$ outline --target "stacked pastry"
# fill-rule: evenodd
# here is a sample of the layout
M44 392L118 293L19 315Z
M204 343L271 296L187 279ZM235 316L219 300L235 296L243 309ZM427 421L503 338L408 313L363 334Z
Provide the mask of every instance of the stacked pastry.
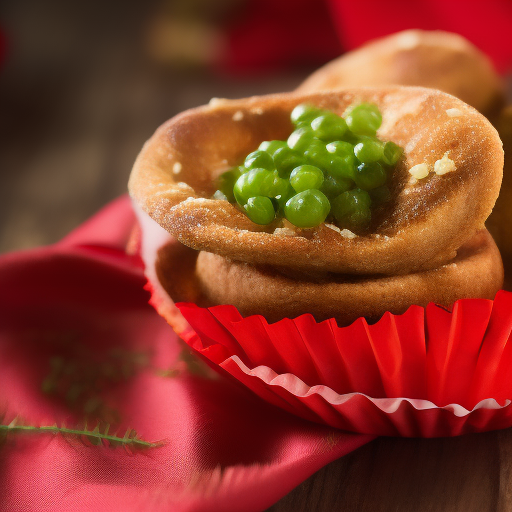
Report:
M234 304L243 315L262 314L270 321L311 313L318 320L334 317L340 325L347 325L360 316L375 320L385 312L402 313L412 304L425 305L430 302L449 306L458 298L479 297L492 299L503 283L503 271L499 251L484 226L498 196L503 170L503 151L499 136L487 119L462 101L441 91L416 87L387 86L372 88L360 87L327 92L291 93L231 101L217 100L204 107L187 111L165 123L144 147L135 164L129 186L133 199L148 215L183 244L169 244L159 250L155 276L174 301L189 301L201 305ZM262 226L254 223L234 204L212 197L218 176L228 168L237 165L264 140L286 139L291 133L290 112L300 103L308 103L341 115L349 106L363 102L379 106L383 120L378 136L404 148L404 156L390 178L391 201L372 224L371 232L359 236L324 223L310 230L286 225ZM427 172L418 175L413 171L419 167Z
M350 54L314 74L297 92L242 100L213 100L209 105L183 113L164 124L145 145L134 166L129 186L141 224L142 252L154 306L190 346L215 367L222 368L266 401L313 421L356 432L376 435L445 436L511 426L507 370L509 368L510 293L499 292L494 301L459 301L462 298L482 297L493 300L504 279L499 251L484 225L497 200L503 169L503 149L498 134L488 119L502 129L506 147L512 142L512 133L506 128L510 113L496 114L503 99L499 77L493 71L488 60L460 37L444 33L422 33L414 30L377 42ZM402 148L403 156L391 164L383 149L386 186L389 190L385 203L373 204L365 228L351 231L340 213L339 196L327 198L332 209L323 223L298 227L300 222L288 215L289 200L283 206L274 189L270 198L276 215L269 224L245 208L244 188L235 199L219 194L219 176L239 167L240 178L250 175L247 155L258 148L270 148L269 142L284 142L294 129L296 105L309 105L344 117L351 134L340 135L339 144L352 143L353 157L365 164L362 148L369 139L357 138L349 119L361 105L372 105L382 113L382 124L369 138ZM505 197L491 224L506 255L512 208ZM401 317L383 313L402 313L415 304L437 303L454 309L448 312L431 304L425 309L413 307ZM318 320L331 319L317 324L308 315L268 325L269 322L310 312ZM333 160L318 172L333 173ZM353 185L364 190L355 172ZM392 84L436 87L445 91ZM364 318L382 320L369 326ZM193 302L176 306L171 300ZM308 129L317 130L314 119ZM201 306L222 305L208 310ZM244 319L229 304L238 307Z

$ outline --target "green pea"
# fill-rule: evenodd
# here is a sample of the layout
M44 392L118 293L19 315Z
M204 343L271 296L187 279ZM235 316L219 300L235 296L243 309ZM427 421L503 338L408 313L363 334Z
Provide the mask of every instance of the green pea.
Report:
M268 152L260 150L256 150L248 155L245 160L244 164L245 168L249 170L257 168L261 168L269 170L274 170L275 166L272 156Z
M343 118L332 112L307 104L297 105L291 114L291 120L296 128L286 141L272 140L262 142L257 150L247 156L243 165L226 172L218 179L218 189L212 197L219 199L236 200L245 210L249 218L259 224L267 224L275 218L276 213L283 215L296 226L304 228L315 227L325 220L330 211L339 226L357 230L366 227L371 220L371 204L379 205L391 200L391 192L386 184L387 176L385 168L394 166L402 158L403 150L393 142L381 142L375 135L383 120L378 106L367 103L362 103L348 108Z
M347 125L344 119L332 113L327 113L323 115L315 118L311 122L311 127L315 136L320 139L327 141L331 141L339 139L344 135L347 130Z
M302 154L310 144L315 137L312 128L309 126L304 126L297 129L291 134L287 140L287 144L289 148L294 150Z
M378 204L382 204L391 201L391 193L389 189L386 185L384 185L368 191L370 196L373 203Z
M385 142L383 150L383 156L382 161L387 165L393 166L399 161L403 153L403 151L401 147L392 142Z
M381 186L385 184L387 179L387 174L383 167L378 162L374 162L370 163L363 163L356 168L354 179L355 182L358 187L364 190L370 190Z
M353 156L354 154L354 146L348 142L338 140L330 143L326 145L327 151L338 157Z
M347 124L352 133L356 135L365 135L374 136L376 132L381 125L382 121L382 116L377 106L372 104L362 103L350 109L346 117Z
M280 177L278 172L277 170L272 172L272 179L269 187L267 196L270 197L274 197L276 192L274 192L280 190L281 184L284 183L288 182L288 180Z
M367 227L371 221L371 209L363 207L353 212L350 216L343 220L338 220L339 227L345 227L349 229L351 228L355 230L362 229Z
M333 207L335 201L337 204L337 212L341 215L345 214L350 213L359 207L370 207L372 203L371 198L368 192L361 189L356 188L349 191L344 192L337 197L333 203Z
M245 206L249 198L259 196L269 196L274 179L273 173L265 169L253 169L241 175L236 182L233 189L234 196L237 202L241 206Z
M256 224L265 225L271 223L275 217L275 210L272 201L268 197L260 196L256 196L248 199L247 204L243 205L248 217Z
M309 104L299 104L293 109L290 117L293 124L297 126L308 124L316 117L320 115L323 111L317 107Z
M328 173L334 177L338 179L349 179L353 180L355 175L356 165L356 160L353 154L342 157L334 156L330 161L329 165L327 168Z
M359 189L356 189L344 192L335 198L332 202L331 212L335 218L340 227L351 229L356 229L365 227L371 221L371 210L370 212L371 199L367 191Z
M274 156L275 152L279 149L286 146L286 142L284 141L277 140L273 140L271 141L265 141L261 143L258 149L262 151L266 151L268 153L272 156Z
M290 179L290 183L296 192L301 192L310 189L320 189L321 186L324 180L324 174L319 168L311 165L302 165L297 167L291 172Z
M315 138L310 143L308 147L304 150L304 155L309 163L322 169L327 169L330 165L332 159L332 155L328 152L326 148L325 143L320 140Z
M343 192L352 189L354 185L353 181L349 179L340 178L338 179L327 173L319 190L330 199L334 198Z
M297 152L286 146L281 148L280 148L275 152L273 160L278 171L281 177L288 177L291 171L296 167L301 165L305 163L305 158Z
M284 208L285 204L292 196L296 194L288 179L279 178L276 180L274 182L271 193L271 197L275 200L275 204L280 211Z
M383 155L383 144L378 140L369 138L355 145L354 149L354 153L357 158L360 162L367 163L377 162L378 160L382 159Z
M235 201L233 193L233 189L234 185L240 176L241 175L239 167L235 167L221 174L217 179L217 183L218 191L222 193L230 203Z
M321 191L314 189L306 190L295 195L287 201L284 210L285 215L288 221L300 228L310 228L315 227L323 222L329 213L330 209L330 203L326 196Z

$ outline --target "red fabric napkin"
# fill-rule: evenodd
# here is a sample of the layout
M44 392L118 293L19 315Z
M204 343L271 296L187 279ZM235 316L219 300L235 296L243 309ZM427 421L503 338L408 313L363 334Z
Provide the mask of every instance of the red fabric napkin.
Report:
M58 244L31 251L4 255L0 260L0 413L4 426L16 417L19 425L83 427L87 419L89 432L98 424L102 433L107 423L123 437L127 429L134 429L142 441L161 442L157 447L144 449L134 445L111 447L106 440L96 447L87 436L0 430L0 510L19 511L117 510L192 511L256 511L265 509L322 466L368 442L373 437L347 433L304 421L261 401L246 390L199 365L169 327L147 303L149 295L143 288L145 282L140 258L124 251L135 219L126 196L112 203Z

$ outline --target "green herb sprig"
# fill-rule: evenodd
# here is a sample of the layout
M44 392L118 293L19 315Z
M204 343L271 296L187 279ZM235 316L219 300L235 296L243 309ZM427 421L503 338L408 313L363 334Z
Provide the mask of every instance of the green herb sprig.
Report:
M130 451L153 448L164 445L163 441L153 442L146 441L140 438L134 429L128 428L121 437L118 432L110 433L110 425L106 424L102 429L98 423L91 431L85 423L84 428L69 428L64 425L60 426L55 425L44 425L40 426L26 425L19 423L19 418L16 418L8 424L0 424L0 442L5 441L10 434L45 434L62 435L66 437L76 438L83 442L87 441L91 444L97 446L102 445L113 448L122 447Z

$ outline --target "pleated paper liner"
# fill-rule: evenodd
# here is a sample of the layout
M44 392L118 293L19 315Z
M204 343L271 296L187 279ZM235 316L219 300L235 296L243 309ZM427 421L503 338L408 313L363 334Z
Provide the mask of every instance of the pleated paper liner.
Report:
M500 290L494 301L479 299L463 299L456 302L450 312L432 303L426 307L412 306L402 315L385 314L376 324L369 325L363 317L347 327L338 327L334 319L317 323L310 314L269 324L261 315L242 317L233 305L202 308L190 303L175 304L158 281L155 266L158 251L161 247L180 244L136 207L142 234L141 255L144 259L152 304L176 331L199 355L220 372L229 374L265 400L304 418L346 430L368 434L434 437L479 432L512 426L512 293Z
M413 306L403 315L385 314L378 323L370 325L362 318L347 327L338 327L334 319L317 323L310 314L270 324L261 316L242 317L232 305L202 308L190 303L176 304L192 328L181 333L186 342L203 357L231 375L265 400L307 419L350 431L370 434L433 437L448 436L505 428L512 425L512 340L512 294L501 290L495 300L465 299L456 302L451 312L431 303L427 308Z

